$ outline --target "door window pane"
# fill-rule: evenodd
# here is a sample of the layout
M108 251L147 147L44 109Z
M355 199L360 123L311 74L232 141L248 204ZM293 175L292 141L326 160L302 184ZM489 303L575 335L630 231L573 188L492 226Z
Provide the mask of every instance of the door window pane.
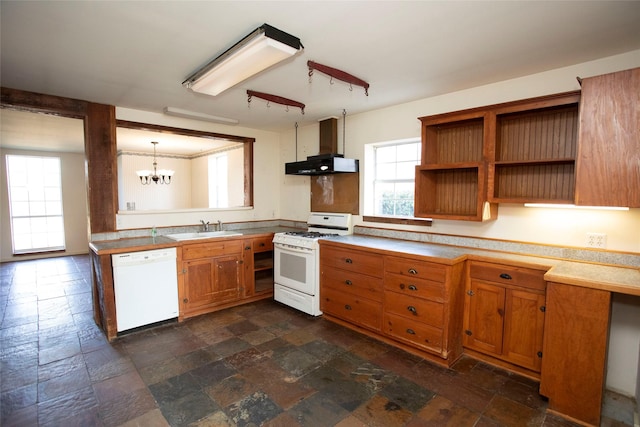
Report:
M7 155L6 159L13 251L16 254L61 250L65 248L60 159L56 157L48 157Z

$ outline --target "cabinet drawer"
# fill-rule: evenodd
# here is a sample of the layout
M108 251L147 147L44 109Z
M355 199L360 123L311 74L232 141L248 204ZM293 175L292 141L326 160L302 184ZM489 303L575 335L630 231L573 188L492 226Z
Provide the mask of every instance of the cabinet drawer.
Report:
M385 259L385 272L392 273L414 278L424 279L444 283L446 278L446 267L436 264L420 260L388 256Z
M431 300L443 303L445 295L445 288L443 283L426 280L389 273L385 273L385 289L404 294L413 297L425 298Z
M373 301L348 293L337 291L332 288L323 288L321 291L321 310L327 314L333 315L347 321L373 330L380 331L381 327L382 309L381 303Z
M546 284L544 277L544 271L518 267L514 267L505 265L472 261L470 267L470 274L471 278L483 280L510 285L540 290L545 290Z
M360 296L376 301L381 302L383 297L383 288L382 279L361 274L345 270L322 266L321 271L321 281L322 287L330 287L338 291L351 293Z
M443 336L442 330L413 321L409 319L391 314L385 314L384 319L384 332L390 336L415 346L421 347L431 351L441 353Z
M335 267L354 272L366 274L371 276L382 277L383 273L383 257L379 255L362 252L330 248L330 249L321 248L321 263L326 266Z
M435 327L442 328L443 324L443 317L444 309L442 303L435 302L393 292L385 291L385 312L390 313L408 318L415 322L421 322Z
M231 254L238 254L242 253L242 241L238 240L231 241L186 245L182 249L182 256L183 260L199 259Z
M252 249L254 253L269 251L273 251L273 237L266 237L262 238L256 238L252 240Z

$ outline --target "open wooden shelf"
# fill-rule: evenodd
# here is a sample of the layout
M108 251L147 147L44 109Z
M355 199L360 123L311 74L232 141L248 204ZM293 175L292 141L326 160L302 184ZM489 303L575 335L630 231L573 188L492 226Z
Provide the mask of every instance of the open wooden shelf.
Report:
M473 111L457 114L448 114L419 118L422 122L422 164L416 167L416 189L414 215L418 217L480 221L487 218L483 213L486 200L486 166L487 148L485 144L489 130L487 126L487 114L482 111ZM489 211L495 214L495 208Z
M415 217L445 217L449 219L465 219L470 220L477 217L478 211L482 209L482 201L478 200L479 175L479 166L473 167L447 169L417 168L416 181L416 189L420 189L421 193L430 195L430 197L422 197L416 194Z
M489 164L489 200L493 202L513 203L536 202L559 203L573 203L575 189L575 162L577 146L578 100L573 98L558 98L559 105L547 106L543 108L530 109L526 102L522 106L525 110L496 115L495 160Z
M416 171L415 217L422 217L481 221L496 218L498 203L572 203L574 199L578 137L578 116L580 92L570 92L419 118L422 123L422 160Z

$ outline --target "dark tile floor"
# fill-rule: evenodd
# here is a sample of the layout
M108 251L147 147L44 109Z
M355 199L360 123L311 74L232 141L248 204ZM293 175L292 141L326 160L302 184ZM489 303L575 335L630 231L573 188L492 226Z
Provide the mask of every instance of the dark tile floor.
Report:
M546 403L537 393L537 383L464 357L451 369L445 369L324 320L308 316L268 300L199 317L179 324L174 323L130 334L109 344L92 320L89 257L79 256L1 264L0 268L1 402L0 425L5 426L324 426L572 426L569 422L545 413ZM632 402L620 396L608 395L603 426L632 426Z

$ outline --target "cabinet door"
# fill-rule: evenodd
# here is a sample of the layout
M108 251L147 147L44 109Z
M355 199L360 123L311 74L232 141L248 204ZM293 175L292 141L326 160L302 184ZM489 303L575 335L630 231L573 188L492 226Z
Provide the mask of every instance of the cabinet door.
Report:
M640 137L640 67L635 69L584 79L582 83L582 97L580 111L578 155L576 177L576 205L640 207Z
M583 425L600 425L601 408L606 372L607 345L610 316L611 293L606 291L550 282L547 288L547 306L544 333L544 345L540 386L540 394L549 398L549 409L580 421Z
M240 295L240 258L236 255L228 255L230 256L218 257L213 259L215 271L215 278L213 284L213 290L212 295L214 303L225 302L238 299Z
M471 280L470 291L467 295L468 310L465 328L464 345L479 351L491 353L495 355L502 354L503 331L505 307L505 288L487 283Z
M185 305L186 311L192 311L204 306L214 305L230 301L239 298L240 288L240 261L239 256L235 255L188 261L184 262L185 276L185 295L183 301Z
M185 311L190 311L209 304L213 301L214 285L215 275L214 277L215 266L211 259L202 259L184 262L185 288L185 293L182 301L185 306Z
M503 354L506 360L539 373L541 364L544 316L545 295L541 293L535 293L523 290L507 289L505 295L505 316L503 350Z

